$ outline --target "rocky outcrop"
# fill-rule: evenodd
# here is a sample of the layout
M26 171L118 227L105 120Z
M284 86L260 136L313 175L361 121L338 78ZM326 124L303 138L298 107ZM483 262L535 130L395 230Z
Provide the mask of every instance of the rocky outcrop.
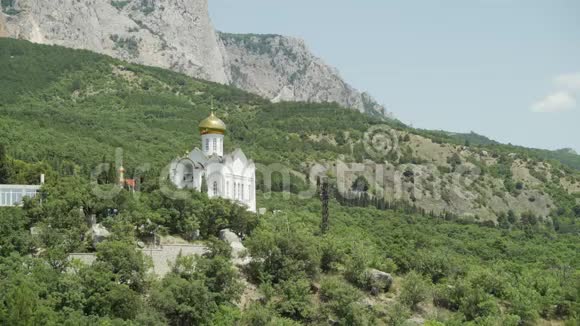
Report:
M363 194L352 187L359 176L364 177L370 186L367 196L382 198L388 203L394 205L405 203L427 214L482 223L495 223L500 216L505 216L511 212L519 217L530 213L540 220L547 220L555 206L554 198L545 190L545 183L557 182L570 193L577 192L580 187L580 183L573 179L552 177L557 174L564 175L565 173L545 162L533 163L524 156L520 157L515 154L507 154L502 162L499 155L471 147L435 142L425 137L391 129L384 130L378 129L375 134L370 130L368 139L354 141L346 140L351 146L362 145L373 160L367 160L360 163L346 163L339 160L311 167L311 171L322 171L337 176L337 188L345 198L353 200ZM325 139L322 134L310 139L334 143L334 139ZM501 175L496 171L510 171L509 176ZM317 180L311 175L309 180Z
M241 240L236 234L228 229L224 229L219 232L219 239L229 244L232 250L231 257L235 265L245 265L251 261L251 258L246 255L246 249Z
M343 81L338 72L313 55L301 40L277 35L247 35L216 33L209 17L207 0L57 0L51 1L11 0L2 2L2 11L0 15L0 35L28 40L36 43L53 44L74 48L90 50L132 62L169 69L195 77L230 85L261 95L275 101L337 102L343 106L374 114L385 114L384 108L376 103L368 94L361 93Z
M229 79L232 85L271 99L275 102L286 101L325 102L337 102L343 106L357 109L362 112L386 114L385 109L379 105L367 94L359 92L344 81L337 70L327 65L319 58L313 55L302 40L278 35L235 34L219 33L225 48L225 57Z
M14 0L11 8L4 10L5 30L10 37L25 39L36 43L53 44L74 48L85 49L137 63L165 68L208 80L223 83L227 82L221 47L208 15L207 0L138 0L120 1L98 0L88 1L66 0L44 1L22 0Z
M366 272L370 284L372 293L377 294L381 291L385 291L385 292L389 290L393 282L393 277L388 273L375 269L370 269Z
M110 237L110 233L105 227L100 224L96 224L92 226L90 231L93 245L96 248L97 245L105 240Z
M7 37L9 36L5 26L6 24L3 16L0 12L0 37Z

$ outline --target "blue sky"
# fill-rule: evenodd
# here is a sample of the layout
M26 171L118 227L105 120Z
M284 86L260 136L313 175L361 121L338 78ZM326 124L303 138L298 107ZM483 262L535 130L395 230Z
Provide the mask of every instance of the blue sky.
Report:
M368 91L402 121L415 127L460 132L474 131L502 142L532 147L553 149L571 147L580 153L580 0L423 0L388 1L384 0L300 0L286 1L264 0L210 0L210 13L215 26L220 31L243 33L275 33L303 38L315 54L339 69L344 79L359 89Z

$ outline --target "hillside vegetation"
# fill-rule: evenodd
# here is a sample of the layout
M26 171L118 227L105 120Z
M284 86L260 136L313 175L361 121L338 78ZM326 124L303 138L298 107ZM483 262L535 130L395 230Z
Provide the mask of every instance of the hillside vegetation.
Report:
M0 135L11 157L19 160L48 163L58 174L71 174L76 171L87 177L99 163L115 161L115 148L122 148L125 167L131 175L149 163L149 173L155 173L171 160L198 145L197 122L207 116L213 100L217 114L228 124L227 149L242 147L248 156L262 164L279 163L296 172L291 190L305 189L306 177L314 163L324 165L329 174L335 174L338 161L348 163L368 163L362 173L370 184L370 195L390 203L399 202L408 203L421 211L438 215L446 213L479 221L493 221L512 210L518 216L529 213L540 219L548 219L558 207L560 216L570 215L575 204L574 194L580 193L580 178L576 170L557 160L541 161L537 150L494 144L469 144L445 133L411 129L395 121L373 118L352 110L345 110L333 104L269 103L263 99L237 89L193 79L168 71L129 64L85 51L77 51L56 47L34 45L21 41L2 39L0 50L0 71L4 77L0 82ZM388 150L369 150L368 131L387 125L392 129L386 133L397 144ZM375 164L384 164L386 171L382 179L375 179ZM348 189L357 176L352 175L343 178L341 187Z
M574 325L580 316L579 175L566 161L540 155L541 151L485 142L446 133L411 129L395 121L382 120L330 104L284 103L273 104L247 92L155 68L133 65L93 53L0 38L0 183L33 183L41 172L49 176L40 197L26 202L23 209L0 209L0 324L93 325L304 325L399 325L426 322L432 325L530 325L550 322ZM185 200L165 197L159 171L172 159L200 143L197 122L209 114L212 101L217 114L227 123L226 150L239 147L261 167L281 164L291 171L291 183L286 189L279 174L274 175L271 195L263 179L264 170L258 172L258 206L267 208L267 214L258 217L225 200L210 200L205 193L188 192ZM180 257L169 275L159 280L148 276L149 263L134 244L154 234L172 234L191 241L196 229L211 249L205 257ZM140 182L137 195L122 189L113 199L95 196L95 189L111 189L119 163L114 154L117 147L123 149L123 167ZM230 228L242 237L253 262L244 268L233 267L228 246L214 239L222 228ZM308 171L317 163L330 185L330 220L328 233L321 232L319 191ZM111 238L94 248L87 232L86 218L93 215L112 232ZM90 266L67 261L70 252L97 252L97 261ZM372 129L392 139L383 150L367 142ZM391 282L377 283L374 269L392 274ZM110 166L109 174L90 177L98 164ZM255 294L248 296L242 278L256 286ZM359 172L340 176L342 163ZM376 178L377 164L384 168L384 178ZM302 198L306 189L313 189L310 198Z

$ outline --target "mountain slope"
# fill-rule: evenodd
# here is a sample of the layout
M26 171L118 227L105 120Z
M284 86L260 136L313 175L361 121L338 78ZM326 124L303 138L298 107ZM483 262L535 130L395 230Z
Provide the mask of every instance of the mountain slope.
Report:
M362 94L343 81L337 72L310 53L301 40L278 36L269 36L216 34L209 17L207 0L133 0L117 1L101 0L88 2L72 0L54 1L8 0L2 2L0 16L0 35L45 44L53 44L80 49L86 49L136 63L165 68L191 76L238 87L274 100L319 102L324 101L336 102L345 107L380 115L386 114L385 110L367 94ZM261 49L259 55L255 51L257 44ZM249 41L235 42L242 38Z
M201 78L222 83L227 82L222 55L217 37L214 31L208 14L207 1L108 1L102 0L89 2L72 0L58 1L40 1L16 0L2 3L4 26L0 27L10 37L29 40L36 43L55 44L78 49L86 49L137 63L170 69Z
M534 159L533 151L510 152L511 147L499 145L469 147L439 140L422 131L414 130L393 122L386 126L382 120L331 104L282 103L272 104L261 98L234 88L194 79L165 70L134 65L86 51L77 51L55 46L43 46L7 39L0 40L0 88L0 136L12 157L23 160L48 162L60 173L79 171L87 175L104 159L114 161L115 148L123 148L125 166L131 174L149 164L151 173L155 173L173 158L198 145L197 123L208 114L213 98L217 113L228 125L226 151L238 146L257 162L265 165L280 164L294 171L290 190L297 192L308 188L307 176L314 166L320 166L328 175L340 176L337 188L347 193L358 176L364 176L370 184L369 195L394 204L403 203L419 210L437 215L447 213L475 221L494 220L512 211L518 216L530 213L542 219L553 217L557 208L570 213L576 204L573 196L580 194L580 176L558 162L545 162ZM367 138L377 126L388 129L386 135L398 144L390 149L374 148ZM339 174L344 162L350 172L343 175Z
M225 33L220 33L220 38L224 44L230 84L234 86L260 95L271 99L275 102L286 101L323 102L337 102L343 106L353 108L366 113L384 116L388 114L383 107L378 104L366 93L361 93L343 81L337 70L325 64L321 59L314 56L308 49L302 40L278 35L233 34Z

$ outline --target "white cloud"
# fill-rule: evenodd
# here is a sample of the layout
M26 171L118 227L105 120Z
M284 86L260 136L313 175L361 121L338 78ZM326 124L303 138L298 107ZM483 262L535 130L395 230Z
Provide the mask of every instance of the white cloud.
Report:
M553 82L555 89L553 92L542 99L533 104L530 108L531 112L552 113L569 111L575 109L577 102L576 98L580 96L580 72L568 73L559 75L554 78Z
M560 88L567 89L571 91L580 91L580 73L572 73L568 74L564 74L557 76L554 80L555 84Z
M531 107L531 111L536 112L547 113L562 112L568 111L574 109L576 105L576 100L569 92L565 91L561 91L554 93L547 96L543 99L535 103Z

